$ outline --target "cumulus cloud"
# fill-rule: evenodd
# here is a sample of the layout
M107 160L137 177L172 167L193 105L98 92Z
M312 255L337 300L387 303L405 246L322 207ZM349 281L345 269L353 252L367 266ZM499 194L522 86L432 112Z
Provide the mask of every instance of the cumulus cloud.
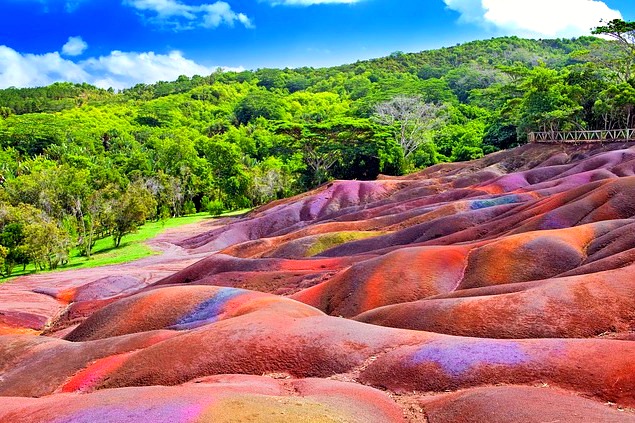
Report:
M211 28L216 28L222 25L233 26L237 22L248 28L253 28L254 26L250 18L245 14L235 12L227 2L221 1L216 1L215 3L195 5L189 5L176 0L124 0L124 4L134 8L140 12L148 22L163 25L178 30L192 29L196 27Z
M62 48L62 53L67 56L76 56L80 55L87 49L88 45L80 36L75 37L69 37L67 41Z
M620 12L612 9L603 1L587 0L444 0L447 7L460 13L462 21L479 23L499 29L506 33L524 36L555 37L570 37L590 34L591 28L598 26L601 20L610 20L623 17Z
M173 80L182 75L208 75L215 71L217 67L204 66L184 57L180 51L173 51L165 55L152 52L129 52L113 51L109 55L90 58L77 62L64 58L57 52L38 55L20 53L6 46L0 46L0 88L45 86L57 81L66 81L78 83L86 82L102 88L112 87L118 89L130 87L139 83L152 83L162 80ZM222 68L226 70L240 71L244 68Z
M456 11L460 13L460 20L464 22L481 22L484 20L484 16L487 10L483 8L482 0L444 0L444 2L449 9Z
M0 88L6 88L12 86L19 87L47 85L55 81L60 81L65 80L73 82L80 82L88 79L89 75L84 70L81 66L63 58L56 52L39 55L27 54L21 54L6 46L0 46Z

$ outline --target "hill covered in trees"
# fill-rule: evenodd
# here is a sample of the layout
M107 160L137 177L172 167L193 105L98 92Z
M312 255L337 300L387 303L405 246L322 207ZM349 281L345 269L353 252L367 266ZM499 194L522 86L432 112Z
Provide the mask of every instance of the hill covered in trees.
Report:
M591 37L568 40L528 40L512 37L473 42L439 50L408 54L397 52L384 58L331 68L267 69L239 72L216 72L208 76L180 77L177 81L135 86L117 93L84 84L57 83L47 87L0 90L0 274L9 275L14 266L30 262L51 268L65 262L70 247L76 245L88 256L96 238L112 234L115 242L148 219L180 215L198 210L217 210L254 206L302 192L331 179L374 179L379 174L399 175L440 162L476 159L488 153L524 143L528 132L543 129L606 128L631 125L635 94L630 77L631 61L625 59L619 44ZM382 118L382 106L404 107L420 111L416 131L403 115L392 113L393 120Z

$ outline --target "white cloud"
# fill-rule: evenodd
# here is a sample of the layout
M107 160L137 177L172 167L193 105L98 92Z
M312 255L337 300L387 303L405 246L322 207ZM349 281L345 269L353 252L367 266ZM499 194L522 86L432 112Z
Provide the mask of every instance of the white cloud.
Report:
M222 24L233 25L235 21L242 23L245 27L249 28L253 27L250 19L244 13L235 13L229 4L218 0L216 3L210 4L204 4L197 7L203 14L203 21L202 26L208 28L215 28Z
M52 9L55 11L62 9L68 13L72 13L76 11L82 3L86 2L88 0L24 0L19 1L26 2L37 3L41 5L44 12L48 13Z
M352 4L360 2L364 0L264 0L273 5L298 6L307 6L325 4Z
M482 22L484 18L483 18L486 11L483 7L482 0L444 0L447 7L452 10L459 12L461 15L460 20L466 22Z
M67 42L62 48L62 54L69 56L76 56L80 55L87 49L88 45L80 36L75 37L69 37Z
M191 7L174 0L129 0L124 3L141 11L151 11L156 13L158 17L163 18L178 16L184 17L188 19L195 19L196 15L191 11Z
M91 59L81 62L82 66L95 76L92 83L103 88L111 86L118 88L128 87L140 83L151 83L161 80L174 80L181 75L209 75L217 68L204 66L184 57L180 51L173 51L166 55L149 52L138 53L132 52L113 51L110 55Z
M181 75L208 75L215 71L217 67L204 66L184 57L180 51L173 51L165 55L152 52L128 52L114 51L106 56L96 57L77 62L62 58L58 52L47 53L42 55L22 54L6 46L0 46L0 88L14 87L29 87L49 85L54 82L65 81L80 83L85 82L104 88L112 87L118 89L130 87L139 83L152 83L162 80L174 80ZM242 71L244 68L222 68L226 70Z
M604 1L588 0L444 0L447 7L460 13L462 21L475 22L488 26L494 27L506 33L524 36L553 37L570 37L590 34L591 29L599 25L601 19L606 20L622 18L621 12L611 9Z
M60 81L81 82L88 79L89 75L84 70L81 66L71 61L62 58L58 52L44 54L40 55L26 54L23 55L8 47L4 46L0 46L0 88L4 88L12 86L18 87L47 85L55 81Z
M216 1L215 3L195 5L188 5L177 0L124 0L124 4L128 5L143 13L143 16L150 22L163 25L178 30L192 29L196 27L215 28L221 25L233 26L237 22L248 28L254 27L250 18L245 14L235 12L228 3L221 1Z

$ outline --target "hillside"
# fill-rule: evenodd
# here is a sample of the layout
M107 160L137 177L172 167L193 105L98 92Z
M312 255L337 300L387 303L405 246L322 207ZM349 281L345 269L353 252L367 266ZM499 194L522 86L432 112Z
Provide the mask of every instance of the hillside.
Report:
M410 54L396 52L388 57L331 68L267 69L239 72L222 72L133 87L118 93L84 84L57 83L47 87L0 90L0 276L7 277L19 268L50 269L68 265L69 257L80 254L89 258L96 239L112 237L114 245L147 220L160 220L201 211L216 213L260 205L302 193L333 179L374 180L380 175L398 176L439 163L477 159L488 153L524 144L530 131L633 127L635 88L624 81L629 70L621 65L618 44L590 37L568 40L527 40L512 37L478 41L443 49ZM395 115L403 112L418 113L416 120Z
M332 77L340 73L353 72L359 76L365 70L414 74L422 79L441 78L458 67L478 65L484 69L494 70L501 65L510 66L519 63L529 66L536 66L544 62L548 67L559 69L582 60L570 56L574 52L598 49L608 50L610 43L594 37L583 37L576 39L533 40L514 37L502 37L489 40L475 41L451 47L414 53L396 52L389 56L331 68L261 69L254 72L247 71L236 74L230 72L221 81L243 81L257 78L261 86L269 85L274 88L285 88L291 92L315 88L319 83L324 84L324 76ZM21 114L39 112L52 112L77 107L86 104L100 104L113 100L114 90L101 89L85 84L62 84L38 88L12 88L0 90L0 104L8 109L6 113ZM188 92L197 87L213 82L217 78L201 76L192 78L182 77L177 81L164 81L154 84L140 84L123 92L127 97L144 100Z
M0 363L0 422L67 420L80 421L139 419L150 421L245 421L449 422L464 421L515 422L574 421L635 422L634 268L635 144L526 145L463 163L440 164L406 176L383 177L376 181L336 180L302 195L261 206L245 217L178 242L181 249L202 259L151 284L123 279L104 290L103 282L69 279L57 289L38 286L36 279L22 278L0 292L0 297L23 290L23 306L1 312ZM38 310L27 298L51 296L59 305L51 311ZM93 280L109 276L105 268Z

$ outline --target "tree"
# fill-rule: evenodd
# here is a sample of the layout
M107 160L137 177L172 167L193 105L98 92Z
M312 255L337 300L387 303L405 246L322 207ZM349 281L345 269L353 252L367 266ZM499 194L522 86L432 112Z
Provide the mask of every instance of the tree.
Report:
M449 86L462 103L467 103L471 91L477 89L484 89L500 81L501 79L501 72L493 69L484 68L475 63L471 63L451 70L446 74L444 78L447 82Z
M25 229L28 225L35 224L43 220L43 213L31 205L21 204L15 207L0 202L0 244L8 250L4 262L4 267L2 271L5 276L10 276L15 266L19 264L26 266L31 259L28 253L28 248Z
M7 251L3 258L0 272L5 276L10 276L15 266L21 263L24 267L30 261L26 251L24 229L24 223L20 223L15 221L7 221L0 231L0 246ZM8 212L11 214L10 219L17 219L13 210L12 210Z
M269 120L274 120L281 119L285 113L280 100L276 94L266 91L250 93L241 100L239 102L234 110L234 114L238 123L245 125L259 117L263 117Z
M325 151L324 147L308 142L304 145L303 150L305 161L308 167L312 171L313 175L314 184L319 185L328 179L328 172L337 162L340 158L340 153L337 151Z
M624 128L632 128L635 124L635 88L627 83L621 83L610 87L600 93L599 97L594 106L594 111L601 116L604 123L605 129Z
M25 266L31 261L40 269L55 269L59 264L67 261L71 243L70 237L57 221L31 205L21 204L15 207L0 204L0 245L6 249L2 272L5 276L9 276L17 264Z
M125 193L117 200L113 209L112 228L113 240L116 248L119 247L123 236L132 232L136 231L139 226L143 225L148 218L152 217L153 213L156 209L156 202L148 190L139 184L130 184Z
M42 113L38 114L33 113L25 115L13 115L3 120L4 125L0 126L0 147L13 147L21 153L31 156L42 154L50 145L60 145L64 137L65 129L62 124L61 119L55 115Z
M70 212L75 219L76 227L78 234L77 244L83 252L89 259L92 248L92 235L89 234L91 225L90 204L87 200L90 193L90 187L89 183L90 179L89 172L85 170L79 170L65 165L58 168L51 184L56 197L67 214Z
M5 276L4 267L5 269L5 260L9 252L8 248L4 247L0 244L0 276Z
M113 220L114 216L113 209L115 200L119 195L118 189L112 185L106 187L93 192L89 197L87 203L86 211L84 215L83 234L81 241L78 243L81 253L90 259L94 245L97 238L97 234L104 233L113 226Z
M531 70L520 84L520 88L525 92L519 102L518 127L519 134L535 131L542 131L549 132L582 128L585 124L581 119L583 109L579 102L581 87L567 84L568 70L558 71L539 66Z
M632 76L633 65L635 61L635 21L628 22L620 19L614 19L605 25L597 27L591 32L596 35L606 35L616 40L618 44L622 49L623 54L618 63L624 77L624 81L629 81Z
M198 145L201 155L206 158L209 164L209 171L212 177L211 185L215 188L215 199L221 200L224 205L228 207L245 207L249 201L246 196L249 186L249 176L245 165L242 161L246 158L241 152L240 148L235 144L215 139L208 139Z
M10 108L3 106L1 106L0 109L0 118L6 119L7 118L13 114L13 112Z
M25 230L25 237L26 251L36 266L43 270L45 265L51 270L57 268L59 264L64 264L68 261L70 249L70 239L67 233L54 222L43 220L36 223L26 225Z
M335 179L348 179L371 180L376 179L379 173L400 174L403 166L403 154L399 146L394 139L393 135L387 128L367 119L341 118L314 125L308 125L307 129L318 137L326 147L325 153L338 155L338 159L333 167L329 172Z
M270 201L275 200L284 196L286 192L294 182L290 176L288 170L284 164L280 159L274 157L270 157L253 168L254 173L249 191L249 196L255 204L263 204Z
M284 71L278 69L274 69L264 68L266 69L261 69L255 72L255 74L258 79L257 85L265 88L269 90L276 88L281 88L285 86L285 79L286 75Z
M420 147L423 143L429 141L426 137L427 133L440 125L445 118L446 106L430 103L425 103L418 97L398 96L389 101L378 104L375 108L374 118L379 122L385 125L394 126L397 128L396 139L403 150L405 160Z

